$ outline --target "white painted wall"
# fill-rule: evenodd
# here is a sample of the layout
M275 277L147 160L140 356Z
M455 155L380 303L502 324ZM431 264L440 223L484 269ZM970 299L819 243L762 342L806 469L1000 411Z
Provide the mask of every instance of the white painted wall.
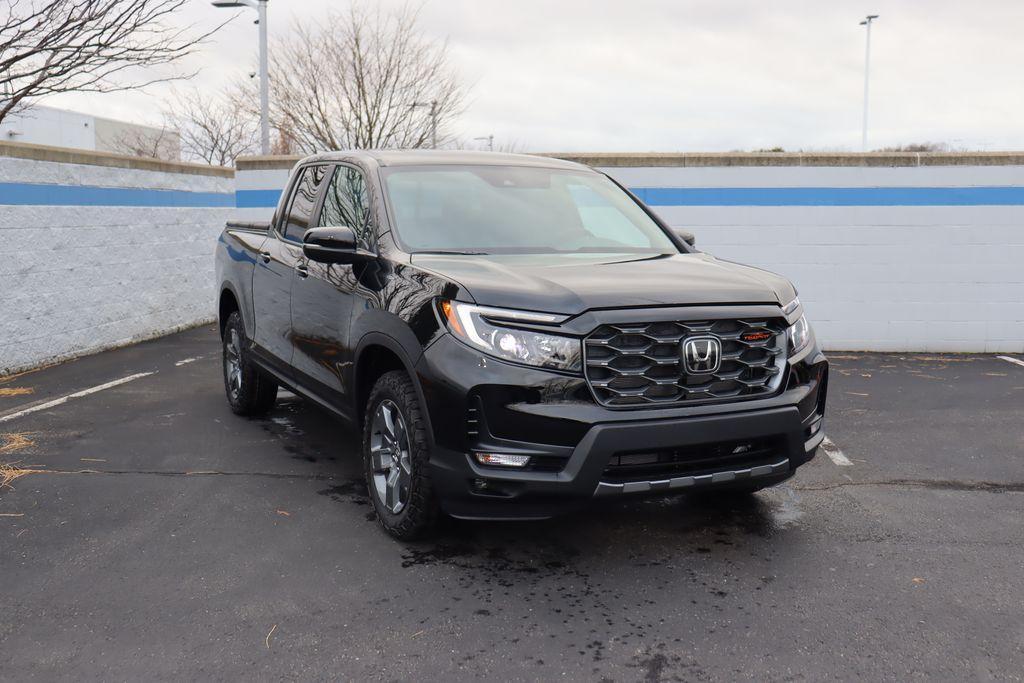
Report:
M5 118L0 124L0 140L5 141L46 145L89 150L96 149L94 116L45 106L37 106L19 111Z
M69 206L3 205L5 197L0 193L0 375L152 337L211 320L215 313L213 257L216 240L233 208L145 206ZM233 178L0 157L0 183L34 183L122 188L177 190L234 194Z
M278 192L283 191L290 176L291 164L286 168L242 170L237 171L235 184L236 192L243 196L247 192L268 190ZM268 221L272 218L276 205L272 206L237 208L234 216L237 221ZM245 200L241 195L239 198L240 206Z
M892 351L1024 352L1024 206L823 206L795 207L725 206L662 206L654 208L671 226L687 228L696 234L698 247L721 258L751 264L783 274L795 283L819 337L828 349ZM936 166L928 167L880 168L815 167L611 168L605 170L628 187L929 187L1024 186L1024 166Z
M71 111L42 105L34 105L7 116L0 124L0 141L43 145L77 149L126 153L126 145L147 147L158 141L161 159L180 159L180 137L177 131Z

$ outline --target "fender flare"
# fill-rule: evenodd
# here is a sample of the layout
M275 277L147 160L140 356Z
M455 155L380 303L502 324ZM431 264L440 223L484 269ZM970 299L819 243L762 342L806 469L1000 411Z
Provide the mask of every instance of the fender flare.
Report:
M221 284L218 291L217 302L217 314L218 330L222 329L225 321L221 320L220 313L220 302L225 292L230 292L235 301L239 313L242 319L244 328L248 337L252 340L254 331L253 329L251 315L248 315L243 304L244 299L240 297L234 285L231 281L226 279Z
M363 335L356 346L353 356L352 376L354 388L359 386L359 367L363 354L369 346L381 346L393 352L399 359L411 380L426 421L428 441L432 451L434 447L434 436L429 407L426 400L414 362L407 350L397 339L385 333L378 331L370 331ZM358 416L362 406L356 405L358 398L358 391L353 390L353 415Z

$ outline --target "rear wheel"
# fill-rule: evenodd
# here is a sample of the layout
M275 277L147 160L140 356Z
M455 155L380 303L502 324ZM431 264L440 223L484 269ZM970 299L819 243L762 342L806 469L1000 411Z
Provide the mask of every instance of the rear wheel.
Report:
M224 382L227 398L232 411L239 415L254 416L265 414L275 405L278 388L276 382L254 364L248 357L248 344L240 314L236 311L231 314L225 324L222 342Z
M427 532L437 520L438 508L428 470L429 452L425 419L411 380L404 371L391 371L380 377L371 392L364 421L363 438L363 456L366 481L379 523L391 535L401 540L411 540Z

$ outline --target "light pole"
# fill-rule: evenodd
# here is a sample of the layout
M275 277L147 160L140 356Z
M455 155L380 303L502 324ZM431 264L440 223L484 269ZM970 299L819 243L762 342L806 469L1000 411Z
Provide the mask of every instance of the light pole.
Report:
M437 133L439 108L437 99L430 102L415 102L408 106L412 108L419 107L429 107L429 114L431 121L431 149L437 149Z
M869 80L870 58L871 28L873 20L877 19L880 15L867 15L865 20L861 21L859 25L866 26L866 41L865 62L864 85L863 107L862 128L862 153L867 151L868 112L869 100Z
M493 134L486 136L482 136L473 138L474 141L487 141L488 145L488 150L493 152L494 148L493 144L494 136Z
M260 99L261 152L264 156L270 153L268 108L269 96L268 69L267 28L267 0L212 0L213 6L230 8L246 6L257 10L258 14L259 40Z

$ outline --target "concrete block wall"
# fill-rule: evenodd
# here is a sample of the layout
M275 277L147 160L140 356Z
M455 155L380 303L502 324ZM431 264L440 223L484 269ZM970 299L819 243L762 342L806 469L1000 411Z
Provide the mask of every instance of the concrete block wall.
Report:
M302 157L290 155L247 157L238 159L237 164L235 189L236 209L235 218L242 221L266 221L270 219L281 193L289 178L292 168Z
M916 165L916 156L889 159L868 157L864 166L831 166L608 167L604 169L649 202L669 224L693 230L701 248L719 257L762 267L785 275L795 283L820 339L830 349L887 351L1024 352L1024 160L998 155L955 165Z
M632 190L671 225L694 231L700 248L720 258L751 264L783 274L795 283L820 340L831 350L955 352L1024 352L1024 153L908 153L904 154L551 154L600 168ZM238 203L249 220L267 220L297 157L254 157L238 163Z
M115 155L7 143L0 148L0 375L156 336L211 320L214 315L213 253L217 237L234 210L234 170L128 158Z
M795 282L821 340L832 350L1024 352L1024 154L823 155L559 154L604 170L637 193L670 224L694 231L700 247L719 257L757 265L784 274ZM213 250L225 220L268 220L297 157L242 158L234 170L24 144L0 143L0 375L170 332L213 319Z

